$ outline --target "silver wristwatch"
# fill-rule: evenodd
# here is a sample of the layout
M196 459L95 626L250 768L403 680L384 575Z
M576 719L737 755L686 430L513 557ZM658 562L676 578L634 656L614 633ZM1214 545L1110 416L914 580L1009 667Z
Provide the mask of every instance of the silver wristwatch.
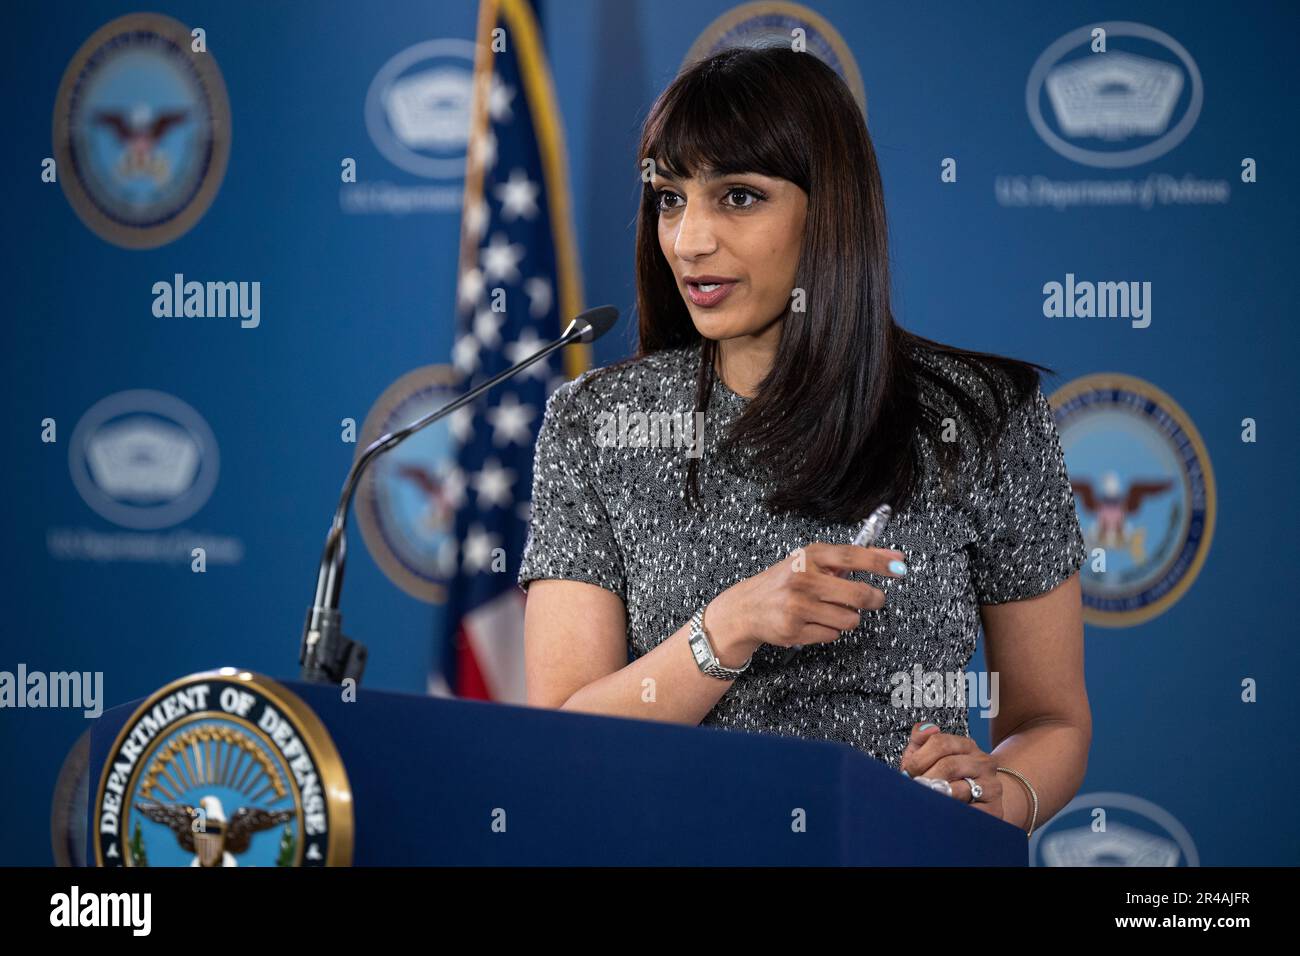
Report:
M701 671L708 676L724 680L734 680L748 669L752 660L752 656L738 669L729 668L720 663L703 627L704 608L700 607L691 618L691 635L689 641L690 647L695 660Z

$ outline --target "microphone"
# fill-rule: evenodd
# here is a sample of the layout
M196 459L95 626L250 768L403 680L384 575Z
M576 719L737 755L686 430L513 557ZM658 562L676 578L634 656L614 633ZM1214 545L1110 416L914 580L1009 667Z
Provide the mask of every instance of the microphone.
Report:
M375 458L400 444L408 437L476 399L489 389L566 345L576 341L591 343L607 332L618 321L619 313L615 307L607 305L588 310L571 320L562 336L510 368L494 376L450 403L393 432L376 439L354 461L347 474L321 558L315 594L307 615L300 647L301 680L337 684L348 678L359 682L365 667L367 651L364 645L343 636L339 600L346 557L346 521L349 508L362 474Z

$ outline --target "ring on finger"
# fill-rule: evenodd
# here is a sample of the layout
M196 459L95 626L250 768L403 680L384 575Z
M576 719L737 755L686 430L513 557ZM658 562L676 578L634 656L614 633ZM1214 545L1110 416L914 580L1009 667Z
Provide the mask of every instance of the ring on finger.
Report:
M977 781L970 777L964 777L963 779L969 786L971 795L969 802L975 802L981 799L983 795L983 789Z

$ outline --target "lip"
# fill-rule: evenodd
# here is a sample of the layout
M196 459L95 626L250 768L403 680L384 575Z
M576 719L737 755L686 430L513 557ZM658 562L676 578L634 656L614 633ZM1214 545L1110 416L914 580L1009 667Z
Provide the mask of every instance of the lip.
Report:
M700 276L686 276L682 278L686 285L687 294L693 304L706 308L716 306L727 297L738 282L738 280L717 276L704 275ZM701 284L716 284L720 287L706 293L697 288Z
M701 275L685 275L682 277L684 282L689 283L701 284L724 283L733 283L739 281L733 277L727 277L710 274L705 274Z

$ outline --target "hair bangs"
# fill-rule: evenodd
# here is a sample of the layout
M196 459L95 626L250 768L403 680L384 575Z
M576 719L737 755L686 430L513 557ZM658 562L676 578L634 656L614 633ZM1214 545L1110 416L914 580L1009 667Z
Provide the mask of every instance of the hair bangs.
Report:
M746 173L755 173L789 180L806 188L808 177L807 156L793 154L770 123L772 103L764 104L751 84L746 84L743 76L722 67L714 70L692 72L655 105L646 125L639 156L653 160L655 173L678 180L715 175L722 176Z

